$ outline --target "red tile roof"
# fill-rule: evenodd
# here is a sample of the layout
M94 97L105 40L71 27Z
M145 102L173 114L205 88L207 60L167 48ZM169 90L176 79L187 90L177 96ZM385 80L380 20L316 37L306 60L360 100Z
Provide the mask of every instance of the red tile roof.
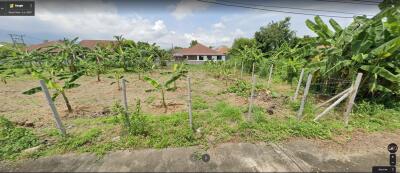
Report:
M42 43L38 44L30 45L32 46L26 47L27 52L28 51L39 50L45 50L47 47L56 45L62 43L62 41L58 40L56 41L46 41Z
M174 56L194 55L225 55L218 52L217 51L203 45L199 43L194 46L190 48L183 48L175 51Z
M85 47L91 49L95 48L96 46L105 47L109 45L111 45L115 43L115 41L109 40L81 40L79 44L83 47Z
M226 46L222 46L218 48L217 47L216 51L223 54L227 54L229 50L230 49Z

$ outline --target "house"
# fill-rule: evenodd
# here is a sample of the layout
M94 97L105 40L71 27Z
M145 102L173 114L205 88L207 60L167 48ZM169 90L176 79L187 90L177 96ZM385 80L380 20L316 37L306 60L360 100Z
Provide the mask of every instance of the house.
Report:
M35 51L33 50L40 51L45 51L49 48L47 47L58 45L56 44L60 44L63 42L60 40L54 41L50 41L46 40L42 43L31 45L27 47L26 46L26 51ZM57 52L57 50L52 50L55 52Z
M173 54L174 57L176 61L183 61L188 60L186 61L190 64L201 64L207 61L225 61L225 54L219 52L210 48L199 43L189 48L184 48L176 50Z
M78 43L83 47L90 48L88 49L93 49L97 46L102 47L106 47L110 45L114 45L116 42L117 41L107 40L83 40Z

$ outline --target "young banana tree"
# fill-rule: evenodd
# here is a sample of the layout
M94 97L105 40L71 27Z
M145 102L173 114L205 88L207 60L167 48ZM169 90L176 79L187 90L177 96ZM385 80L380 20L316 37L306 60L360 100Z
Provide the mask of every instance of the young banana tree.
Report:
M7 80L13 76L14 74L15 76L15 71L11 70L3 69L5 68L0 67L0 81L5 84L7 84Z
M107 67L107 58L110 54L109 50L107 48L97 47L96 45L95 49L88 53L89 57L87 58L86 65L87 69L95 73L97 77L97 81L99 82L101 81L100 76L100 74L104 73L106 71Z
M176 73L178 74L173 74L168 80L163 83L161 83L147 76L144 77L144 80L148 82L152 87L153 85L153 89L147 90L146 91L146 92L159 91L161 95L162 100L162 106L163 106L165 110L164 112L166 113L167 111L167 105L165 99L165 92L170 91L175 89L172 87L170 87L170 84L177 80L181 77L184 76L184 73Z
M80 71L75 73L61 73L56 75L54 70L49 72L49 76L44 75L43 73L35 71L33 71L32 74L35 77L39 79L44 80L47 86L50 90L54 90L52 97L53 102L60 94L61 94L68 110L71 113L73 110L68 98L66 95L66 91L69 89L81 86L78 84L74 82L81 77L84 73L84 71ZM23 93L23 94L30 95L37 93L43 90L42 89L39 85L39 87L32 88L24 92ZM58 80L56 81L55 79L57 76Z
M75 38L71 40L64 38L64 41L63 39L62 43L54 45L55 46L50 46L50 49L47 51L54 52L55 52L62 57L62 61L63 63L67 63L68 69L69 67L70 72L74 73L78 71L78 70L77 66L80 59L80 55L82 51L82 47L78 44L77 43L78 37Z
M123 74L121 74L123 73L119 71L115 71L113 76L111 76L107 77L113 79L116 81L111 82L110 85L117 84L117 90L121 90L120 81L120 80L124 78Z
M14 66L15 66L14 62L10 61L10 59L11 58L7 57L3 59L0 59L0 81L5 84L7 84L7 80L12 77L15 76Z
M224 61L220 66L219 71L220 69L220 76L224 77L223 78L224 81L225 79L225 85L228 86L228 82L232 75L233 75L231 70Z
M185 64L184 63L180 63L178 64L174 64L172 67L172 71L165 72L159 73L162 74L169 74L176 75L182 73L183 75L183 76L187 74L188 72L188 71ZM173 88L175 89L177 88L176 81L173 82L174 86Z

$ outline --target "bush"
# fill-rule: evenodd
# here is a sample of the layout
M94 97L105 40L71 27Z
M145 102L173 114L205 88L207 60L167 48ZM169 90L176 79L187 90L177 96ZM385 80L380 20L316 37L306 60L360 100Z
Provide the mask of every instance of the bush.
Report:
M148 133L148 121L146 117L141 113L141 107L140 100L138 100L136 106L135 112L134 112L130 115L126 112L120 103L115 103L112 108L113 113L116 115L116 121L122 124L123 127L129 134L134 135L142 135L146 136Z
M16 157L19 153L25 149L33 147L39 145L39 140L37 136L33 134L31 130L24 128L15 127L9 120L3 117L0 117L0 160L7 159L12 159Z
M148 128L148 122L146 117L141 113L141 109L140 100L138 100L136 105L136 109L135 111L130 118L130 122L129 133L135 135L147 135L148 133L147 126Z

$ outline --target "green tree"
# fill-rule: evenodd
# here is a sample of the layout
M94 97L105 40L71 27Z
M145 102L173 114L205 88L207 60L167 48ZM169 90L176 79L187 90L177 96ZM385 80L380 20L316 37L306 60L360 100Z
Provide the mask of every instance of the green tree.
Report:
M60 64L61 65L65 63L66 63L71 73L72 71L73 73L78 71L77 67L79 62L82 58L80 56L82 53L82 48L77 42L79 38L75 36L75 38L71 40L64 38L62 42L62 43L51 46L50 47L48 51L51 52L57 52L58 55L62 58Z
M192 40L190 43L190 47L192 47L198 44L198 41L196 40Z
M383 10L390 7L399 7L400 5L400 1L398 0L384 0L378 5L381 10Z
M287 17L283 20L278 22L272 22L270 23L266 26L260 28L260 30L255 33L254 37L257 42L258 43L260 48L264 53L276 49L286 42L292 42L295 37L295 33L290 28L290 19L291 18Z
M88 56L85 62L87 70L88 70L95 73L97 77L97 81L101 81L100 76L100 74L105 73L107 69L108 65L108 59L111 53L108 48L104 48L97 46L95 48L88 53Z
M241 51L243 50L245 46L250 47L256 47L257 45L255 39L249 38L239 38L235 39L230 50L229 51L229 56L235 56L240 54L240 50Z
M331 78L351 79L359 72L364 73L360 88L360 95L366 96L370 93L376 95L374 97L394 94L400 95L400 57L399 53L400 45L400 16L399 7L388 7L370 19L364 16L355 17L353 22L347 27L341 30L332 19L330 22L335 31L329 30L326 24L317 15L314 22L307 20L306 22L308 27L318 35L317 43L322 46L316 50L318 51L317 55L313 58L308 66L312 71L316 72L316 79L323 82Z

